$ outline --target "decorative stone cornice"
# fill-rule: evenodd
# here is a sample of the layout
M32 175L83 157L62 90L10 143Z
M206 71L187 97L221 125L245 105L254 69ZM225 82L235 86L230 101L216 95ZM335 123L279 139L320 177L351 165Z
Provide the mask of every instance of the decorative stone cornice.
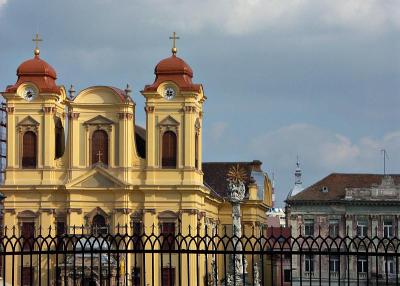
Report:
M55 113L55 108L53 107L43 107L43 110L45 114L51 114Z
M133 118L133 114L129 113L118 113L118 116L120 120L126 119L129 120Z
M149 113L150 113L154 112L155 108L154 106L148 106L144 107L144 110Z
M39 208L39 213L42 213L55 214L56 212L54 208L41 208L40 210Z
M145 208L147 209L143 209L142 212L145 213L150 213L154 215L155 213L156 215L156 209L154 208Z
M114 211L114 213L119 213L128 214L132 212L132 209L128 208L116 208L112 211Z
M7 112L11 114L14 113L15 109L15 107L7 107Z
M16 213L16 209L14 208L4 208L3 211L5 213L9 213L15 215Z
M78 119L80 114L81 113L77 113L71 112L69 114L69 118L72 119Z
M183 209L179 210L180 215L181 214L186 213L192 215L198 214L200 212L196 209L192 209L192 208L190 209Z
M196 107L194 106L185 106L183 110L185 110L183 111L187 113L196 112Z
M82 208L67 208L67 213L70 214L74 212L79 213L77 214L82 214Z

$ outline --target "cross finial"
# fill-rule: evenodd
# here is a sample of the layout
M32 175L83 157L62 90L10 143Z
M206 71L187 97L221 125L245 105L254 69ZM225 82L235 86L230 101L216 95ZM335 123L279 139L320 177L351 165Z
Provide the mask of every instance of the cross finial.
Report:
M34 41L36 43L34 52L35 56L38 56L40 53L39 46L39 42L43 41L43 40L39 38L39 34L37 32L36 35L34 39L31 40Z
M169 39L173 40L172 54L175 55L176 55L177 51L176 44L176 40L181 38L177 36L176 37L176 32L173 32L173 33L172 37L169 37Z
M97 154L98 158L98 163L99 163L103 162L101 160L101 156L104 154L99 150Z

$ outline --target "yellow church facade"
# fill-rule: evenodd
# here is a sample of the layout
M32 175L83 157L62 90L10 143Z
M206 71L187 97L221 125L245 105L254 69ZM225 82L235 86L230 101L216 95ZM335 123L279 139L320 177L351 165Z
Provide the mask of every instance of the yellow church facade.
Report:
M191 229L201 228L207 225L215 227L231 224L231 206L224 196L225 177L220 175L233 163L202 163L203 110L206 99L202 85L192 83L193 72L187 63L178 57L174 48L171 56L159 62L155 68L155 79L153 83L145 86L141 93L145 101L146 125L143 129L135 123L136 107L128 87L124 90L107 86L97 86L86 88L75 95L72 89L68 91L62 86L56 84L57 75L54 69L42 59L36 48L34 58L22 63L17 70L18 82L7 87L2 94L7 104L7 163L4 182L0 190L5 196L3 214L3 223L10 231L14 226L16 233L22 235L36 234L50 228L53 235L73 232L87 234L94 225L105 229L106 233L115 234L120 226L127 226L130 230L135 223L143 225L145 230L163 231L165 225L172 232L185 234ZM266 212L271 205L272 194L270 179L261 169L261 161L239 162L248 171L247 196L242 205L242 223L255 227L266 225ZM26 263L16 259L3 275L7 283L20 285L20 275L26 270L34 286L41 277L26 268ZM163 267L155 267L154 271L146 271L152 265L139 265L138 269L149 285L161 285ZM177 285L178 277L188 275L186 270L168 279L173 283L167 285ZM125 261L130 271L140 263L130 258ZM204 266L192 270L197 275L204 275ZM44 261L36 261L34 267L39 268ZM259 175L256 181L252 173ZM10 259L6 259L6 264L12 263Z

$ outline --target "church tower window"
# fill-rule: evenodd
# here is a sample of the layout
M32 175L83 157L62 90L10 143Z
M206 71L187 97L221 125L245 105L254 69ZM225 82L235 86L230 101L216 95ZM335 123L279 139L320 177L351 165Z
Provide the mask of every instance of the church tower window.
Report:
M65 140L64 129L61 122L60 118L57 117L56 119L55 130L55 159L61 158L63 156L65 148Z
M100 162L106 165L108 165L108 135L106 131L102 130L97 130L93 132L92 139L92 164L100 163Z
M171 131L167 131L163 134L162 141L162 167L165 168L176 168L177 160L177 138L175 133Z
M28 131L24 133L23 138L23 146L22 167L24 168L36 168L37 156L37 138L35 133L31 131Z
M199 151L199 146L198 148L199 141L198 143L199 139L199 135L197 131L195 137L195 168L200 169L199 164L199 159L198 161L199 153L198 155Z

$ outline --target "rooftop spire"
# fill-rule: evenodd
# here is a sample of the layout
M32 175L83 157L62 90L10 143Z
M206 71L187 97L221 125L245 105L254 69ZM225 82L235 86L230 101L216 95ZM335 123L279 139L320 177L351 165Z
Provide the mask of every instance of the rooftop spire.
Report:
M296 166L295 175L295 182L294 186L290 191L288 197L294 196L299 193L304 189L302 185L302 171L300 167L299 156L297 156Z
M37 44L35 44L34 54L35 56L39 56L40 52L39 47L39 42L43 41L44 40L39 38L39 34L37 32L36 35L34 39L31 40L33 41Z
M295 172L295 186L298 185L298 186L302 186L302 171L300 167L299 156L297 155L296 169Z
M173 33L172 37L169 37L169 39L173 40L172 54L175 55L176 55L177 51L176 44L176 40L181 38L177 36L176 37L176 32L173 32Z

